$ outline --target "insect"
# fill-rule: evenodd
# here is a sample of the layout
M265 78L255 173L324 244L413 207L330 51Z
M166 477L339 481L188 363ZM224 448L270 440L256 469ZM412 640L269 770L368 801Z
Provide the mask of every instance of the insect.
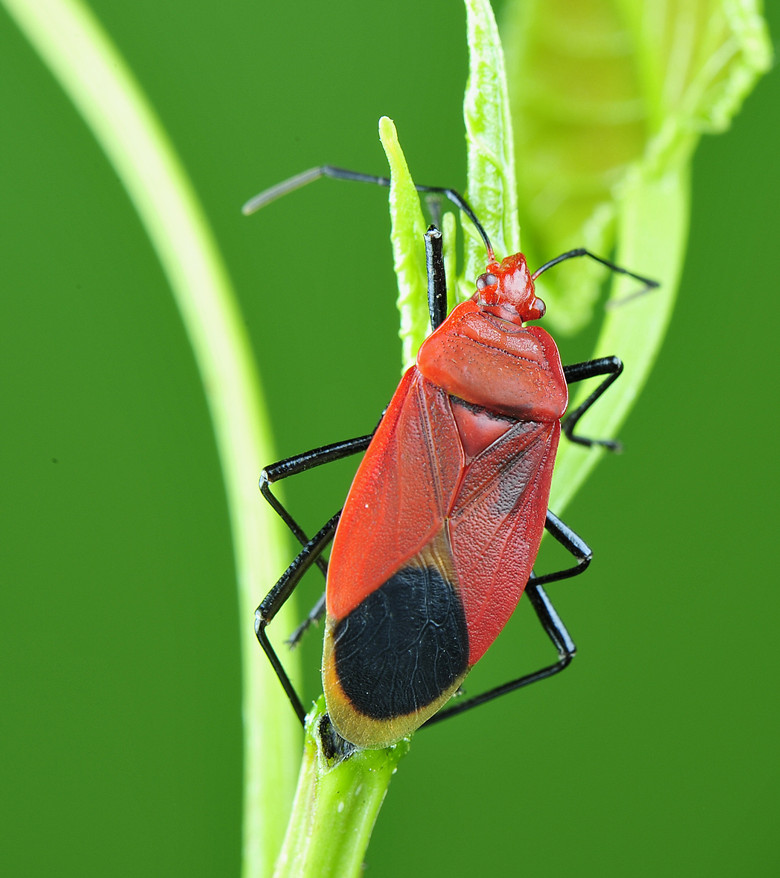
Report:
M312 621L326 614L322 674L328 714L340 736L363 749L386 747L423 725L458 713L558 672L569 664L576 649L543 586L582 573L592 559L589 546L547 508L551 477L561 429L572 442L616 448L615 441L587 439L574 433L578 420L619 376L623 367L618 357L606 357L563 367L553 338L541 327L525 325L544 316L546 306L535 294L534 281L556 263L585 255L650 287L658 284L582 249L566 252L531 273L521 253L496 261L488 236L464 198L453 190L419 185L418 190L443 194L468 215L484 240L488 258L485 272L477 278L474 295L447 315L441 233L432 225L424 237L432 329L372 434L318 448L266 467L260 479L260 490L302 545L301 551L256 610L256 632L301 722L306 712L267 636L266 628L307 570L315 563L327 576L326 594L293 639ZM507 622L524 591L559 656L553 664L442 710ZM272 482L365 450L343 508L310 540L271 491ZM247 204L245 213L320 176L390 185L388 180L328 166L307 171L261 194ZM533 569L544 528L571 554L575 563L563 570L537 575ZM569 384L592 377L604 378L584 402L565 416ZM327 565L321 554L333 542Z

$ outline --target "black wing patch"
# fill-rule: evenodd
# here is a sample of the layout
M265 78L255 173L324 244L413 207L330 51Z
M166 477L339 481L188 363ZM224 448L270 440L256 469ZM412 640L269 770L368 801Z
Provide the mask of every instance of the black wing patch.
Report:
M356 710L375 720L383 720L416 712L432 702L465 673L468 665L468 636L464 609L457 592L435 567L409 565L399 570L334 626L334 653L336 669L342 688Z

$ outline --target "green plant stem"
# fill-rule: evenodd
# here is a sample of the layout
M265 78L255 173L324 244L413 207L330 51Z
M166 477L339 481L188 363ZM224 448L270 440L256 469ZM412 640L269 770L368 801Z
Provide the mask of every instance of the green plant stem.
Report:
M260 660L252 628L253 610L264 585L271 581L285 563L277 548L284 543L278 524L258 498L255 480L263 465L273 458L270 435L254 361L230 282L198 200L165 133L120 56L89 11L76 0L2 0L7 9L80 112L116 170L137 211L170 281L199 369L209 407L225 481L238 578L244 678L245 766L245 875L268 875L282 834L294 782L298 738L292 714L267 663Z
M346 759L323 753L323 739L319 732L320 724L326 715L323 697L307 719L304 755L292 815L275 873L275 878L350 878L361 875L364 854L390 781L401 758L409 751L409 740L404 739L384 750L357 750Z

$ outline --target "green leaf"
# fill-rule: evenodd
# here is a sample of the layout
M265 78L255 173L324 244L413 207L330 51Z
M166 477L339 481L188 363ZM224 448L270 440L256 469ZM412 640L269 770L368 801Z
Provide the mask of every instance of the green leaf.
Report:
M724 131L758 76L770 65L771 53L765 25L752 0L689 0L683 4L652 0L508 0L502 19L519 176L519 202L526 252L533 265L574 247L584 246L604 256L622 239L621 211L637 191L637 179L658 180L668 173L682 174L702 131ZM540 287L549 304L549 324L559 331L574 331L589 321L605 273L595 265L580 265L574 270L547 275ZM663 256L662 250L650 264L629 266L638 271L658 272L654 263Z
M469 72L464 101L464 118L466 130L467 152L468 199L477 216L488 231L498 258L520 251L520 236L517 215L517 201L512 127L503 53L495 19L488 0L466 0L468 42L470 57ZM467 225L463 300L473 294L474 279L483 271L486 262L484 245L474 230Z
M420 204L420 200L399 143L394 123L387 117L382 117L379 122L379 136L389 162L391 173L391 182L389 199L391 219L391 236L399 293L397 302L400 315L399 335L402 341L402 361L404 370L413 363L418 349L430 328L427 300L427 283L423 240L426 227Z
M532 266L580 245L606 256L614 250L616 263L661 281L660 289L603 313L593 357L615 354L624 358L626 370L607 397L582 420L582 435L614 438L649 374L669 321L682 268L688 226L690 161L701 132L724 130L760 74L769 68L771 54L765 24L751 0L695 0L677 4L630 0L510 0L502 20L520 176L519 199L526 249ZM545 321L559 332L576 330L589 320L606 272L584 259L547 273L537 286L549 307ZM556 464L550 506L560 512L603 452L563 443ZM637 288L629 279L609 277L610 298L617 302ZM585 387L575 393L572 406L584 397Z

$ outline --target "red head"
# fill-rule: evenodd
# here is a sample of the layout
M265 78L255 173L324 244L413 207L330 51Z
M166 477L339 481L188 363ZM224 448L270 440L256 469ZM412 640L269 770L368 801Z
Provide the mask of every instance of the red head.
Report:
M544 302L535 295L534 284L528 269L525 257L519 253L504 259L500 264L494 261L487 265L486 272L477 278L474 299L482 310L519 325L526 321L539 319L544 315L546 308Z

